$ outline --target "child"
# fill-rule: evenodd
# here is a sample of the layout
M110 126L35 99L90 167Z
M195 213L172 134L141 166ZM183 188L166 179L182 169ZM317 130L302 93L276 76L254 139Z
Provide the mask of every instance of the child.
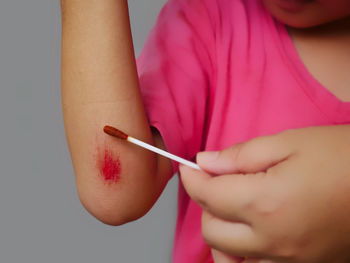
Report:
M137 62L137 72L133 52L126 0L61 0L63 28L62 55L62 94L65 125L76 177L78 193L82 203L91 214L107 224L118 225L134 220L147 213L161 193L170 177L178 170L177 164L129 144L106 136L102 131L103 125L113 125L133 136L188 159L193 159L199 151L224 151L200 154L197 161L204 171L222 176L211 177L205 173L181 168L183 184L179 185L179 205L173 261L182 263L213 262L211 247L216 262L258 262L263 259L267 262L349 262L348 241L350 210L348 205L350 184L349 149L350 95L349 69L350 65L350 4L344 0L169 0L162 10ZM325 126L305 129L311 126Z

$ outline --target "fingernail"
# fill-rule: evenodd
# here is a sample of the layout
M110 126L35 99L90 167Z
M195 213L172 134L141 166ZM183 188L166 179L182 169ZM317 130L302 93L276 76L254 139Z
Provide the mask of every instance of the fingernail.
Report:
M199 152L196 157L197 161L197 162L204 163L213 162L217 160L219 153L218 151L208 151L204 152Z

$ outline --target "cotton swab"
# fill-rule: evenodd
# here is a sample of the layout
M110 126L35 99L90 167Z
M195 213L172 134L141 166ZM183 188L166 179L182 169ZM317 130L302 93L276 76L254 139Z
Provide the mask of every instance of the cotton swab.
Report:
M141 147L149 150L163 156L190 167L194 169L201 170L199 166L196 164L192 162L160 149L144 142L132 137L117 129L111 126L104 126L103 131L107 134L130 142Z

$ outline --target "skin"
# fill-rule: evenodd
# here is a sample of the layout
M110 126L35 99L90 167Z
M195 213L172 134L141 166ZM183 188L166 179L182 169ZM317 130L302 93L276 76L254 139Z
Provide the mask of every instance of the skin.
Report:
M350 219L349 202L350 179L349 125L301 129L260 138L225 149L214 158L205 153L198 154L198 163L207 173L181 167L183 183L191 197L203 207L203 235L208 245L212 247L215 261L221 263L243 261L242 256L250 256L245 262L305 262L350 262L349 255L345 248L349 246ZM126 0L61 0L62 12L62 101L66 133L75 173L78 192L82 203L91 214L106 224L119 225L139 218L149 210L162 192L171 175L171 165L170 161L122 141L105 135L102 131L104 125L113 125L133 136L164 149L164 144L159 134L151 131L141 101L132 44ZM276 18L290 26L290 33L301 58L311 73L341 100L350 101L348 70L350 66L348 17L350 10L346 0L327 0L313 1L305 5L303 12L297 13L286 12L276 7L275 0L264 0L265 5ZM105 145L118 154L122 168L119 183L106 184L101 177L96 162L97 149L104 151ZM319 63L317 59L326 58L328 63ZM213 177L208 174L223 175Z

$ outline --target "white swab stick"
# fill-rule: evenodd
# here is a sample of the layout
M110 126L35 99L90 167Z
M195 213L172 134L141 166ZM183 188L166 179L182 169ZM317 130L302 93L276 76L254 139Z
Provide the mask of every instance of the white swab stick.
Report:
M127 138L127 142L128 141L139 146L147 149L158 154L188 166L194 169L201 170L199 166L196 164L192 162L175 155L167 152L163 150L146 143L130 136L128 136Z

